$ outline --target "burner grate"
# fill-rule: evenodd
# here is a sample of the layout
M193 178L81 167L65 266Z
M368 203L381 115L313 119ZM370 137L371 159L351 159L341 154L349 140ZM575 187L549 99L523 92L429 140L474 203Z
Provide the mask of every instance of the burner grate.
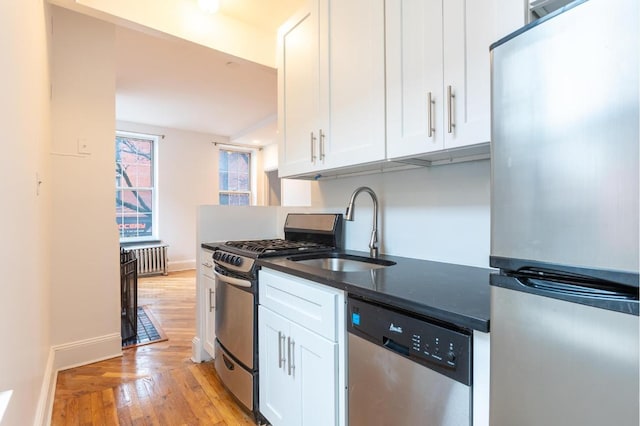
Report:
M324 249L329 247L319 243L304 241L295 241L280 239L268 239L264 240L231 241L226 242L226 245L242 250L258 253L271 253L289 250L306 250L320 248Z

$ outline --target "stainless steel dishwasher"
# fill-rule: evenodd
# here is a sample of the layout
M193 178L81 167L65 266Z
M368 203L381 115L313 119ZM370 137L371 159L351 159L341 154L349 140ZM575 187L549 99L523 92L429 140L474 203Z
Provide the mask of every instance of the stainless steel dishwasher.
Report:
M471 388L472 366L472 336L462 330L457 330L350 296L348 300L348 414L350 426L394 425L467 426L471 425L472 395Z

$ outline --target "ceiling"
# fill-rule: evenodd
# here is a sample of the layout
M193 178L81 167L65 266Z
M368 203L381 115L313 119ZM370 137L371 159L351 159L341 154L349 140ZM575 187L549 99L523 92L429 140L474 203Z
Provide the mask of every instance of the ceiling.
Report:
M230 17L259 28L270 33L275 33L280 25L293 15L293 14L305 4L304 0L220 0L220 8L218 12Z
M225 136L236 142L263 145L275 143L277 106L277 75L275 69L258 64L171 36L159 36L118 26L116 34L117 75L116 80L116 116L118 120ZM275 33L280 25L299 8L303 0L221 0L219 13L259 28L266 33Z

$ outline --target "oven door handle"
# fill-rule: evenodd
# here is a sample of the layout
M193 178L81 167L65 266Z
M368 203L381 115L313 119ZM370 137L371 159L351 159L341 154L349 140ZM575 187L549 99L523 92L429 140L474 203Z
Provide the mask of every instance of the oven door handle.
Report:
M219 280L235 286L247 288L249 288L252 286L251 281L227 276L220 273L214 270L214 274Z

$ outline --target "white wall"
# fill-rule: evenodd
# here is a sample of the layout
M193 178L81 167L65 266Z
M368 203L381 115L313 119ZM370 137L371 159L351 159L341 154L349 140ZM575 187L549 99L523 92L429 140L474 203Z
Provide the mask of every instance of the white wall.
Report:
M159 238L168 245L169 271L175 271L195 268L197 252L196 229L196 213L199 205L218 205L218 194L219 182L218 167L219 149L225 145L214 145L214 141L224 144L230 142L228 137L154 126L144 124L118 121L117 130L129 131L165 136L159 140L158 153ZM255 182L257 204L263 204L263 189L262 154L259 150L253 152L255 167L253 171Z
M359 186L370 186L376 193L380 202L379 223L379 232L382 253L475 266L488 267L490 246L490 162L481 161L360 176L321 181L313 185L312 204L314 208L334 209L344 212L352 192ZM368 194L362 193L356 199L355 222L345 222L345 242L348 249L368 251L372 219L372 203Z
M277 170L278 166L278 146L276 143L264 146L263 151L263 167L264 171L272 171Z
M311 206L311 182L306 180L280 179L280 205L285 206ZM263 167L265 171L272 171L277 170L278 164L278 144L271 144L265 146L263 150Z
M52 218L53 240L51 247L51 339L57 354L56 367L67 367L121 354L120 321L119 242L114 213L115 103L115 27L111 24L53 6L52 67L53 96L52 101L52 130L53 134L51 187L53 192ZM88 144L90 155L77 157L77 139L83 139Z
M168 244L169 267L170 271L189 269L195 268L196 252L196 212L199 205L218 204L218 148L212 141L228 142L228 137L153 126L143 124L118 121L116 129L165 136L159 140L158 153L159 236L162 241Z
M4 426L32 424L35 417L50 344L49 317L49 255L51 239L49 213L51 202L52 182L48 152L50 148L49 81L47 35L48 13L42 1L14 2L2 1L0 5L0 51L3 57L0 84L0 126L3 134L3 151L0 157L0 191L3 207L0 211L0 220L3 224L0 251L0 269L3 273L0 288L0 422ZM37 194L36 174L44 181ZM6 410L2 401L11 393Z

